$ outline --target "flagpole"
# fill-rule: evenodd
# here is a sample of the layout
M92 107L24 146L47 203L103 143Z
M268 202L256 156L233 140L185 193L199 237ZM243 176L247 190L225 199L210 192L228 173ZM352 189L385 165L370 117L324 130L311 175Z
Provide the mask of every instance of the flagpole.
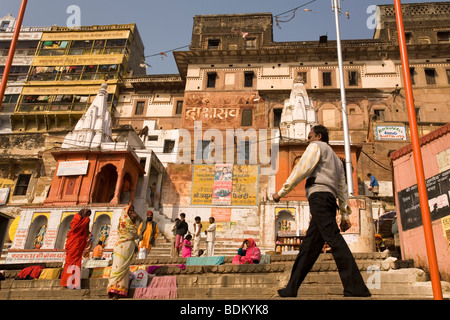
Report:
M433 293L435 300L443 300L442 292L435 246L434 240L426 185L425 180L422 158L417 126L412 89L409 66L406 44L404 27L400 0L394 0L400 52L401 57L403 77L405 88L405 93L410 127L411 141L412 145L415 169L418 188L423 227L424 228L425 242Z
M21 6L19 12L18 18L14 27L14 31L13 36L8 54L8 55L1 82L0 89L0 108L1 108L9 76L18 40L21 29L23 19L27 3L27 0L22 0Z
M344 137L345 158L346 172L347 181L348 189L348 196L354 196L353 177L353 170L351 158L350 141L350 137L349 132L347 111L345 89L345 81L344 77L342 53L339 22L340 5L336 2L341 0L332 0L332 8L335 13L336 28L337 38L337 48L339 68L340 87L341 99L341 105L343 125Z

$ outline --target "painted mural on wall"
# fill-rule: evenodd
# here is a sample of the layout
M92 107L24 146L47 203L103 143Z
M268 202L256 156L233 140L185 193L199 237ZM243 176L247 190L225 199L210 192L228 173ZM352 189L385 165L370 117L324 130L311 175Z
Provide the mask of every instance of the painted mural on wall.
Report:
M191 205L234 206L253 206L258 204L258 183L259 165L244 165L218 164L216 165L194 165L192 184L192 188Z

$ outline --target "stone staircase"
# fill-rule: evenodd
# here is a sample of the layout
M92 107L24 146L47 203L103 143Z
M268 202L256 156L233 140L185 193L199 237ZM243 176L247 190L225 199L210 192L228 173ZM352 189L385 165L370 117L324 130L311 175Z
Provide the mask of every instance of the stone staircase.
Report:
M165 236L160 236L155 241L155 245L150 252L149 257L170 257L171 248L172 244ZM238 245L234 244L235 243L231 244L227 241L216 240L214 248L214 254L217 256L233 256L237 253ZM206 241L203 237L200 242L200 249L206 251Z
M255 265L231 265L232 256L226 256L224 265L187 266L183 269L176 265L185 263L187 259L152 255L144 260L134 260L132 265L156 265L160 266L153 274L157 276L177 276L178 300L270 300L328 300L345 299L342 294L342 287L335 262L330 254L322 254L300 288L298 298L278 298L277 289L284 287L288 280L295 256L291 255L270 255L270 263ZM428 273L414 267L412 261L399 261L385 253L353 253L363 276L372 294L372 298L360 298L358 299L381 300L415 299L428 300L434 299ZM106 292L108 279L83 279L79 291L60 288L59 280L15 280L14 278L26 265L0 265L0 270L4 270L6 280L0 281L0 299L5 300L97 300L108 299ZM444 298L450 299L450 283L442 282ZM46 263L46 267L51 268L60 267L62 263ZM130 289L129 300L133 295L134 291Z

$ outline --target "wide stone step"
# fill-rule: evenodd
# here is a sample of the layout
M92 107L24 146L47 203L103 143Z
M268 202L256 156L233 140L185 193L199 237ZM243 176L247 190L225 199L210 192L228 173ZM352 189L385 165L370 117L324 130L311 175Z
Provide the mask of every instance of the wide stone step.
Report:
M272 255L270 263L257 265L231 265L232 256L225 257L225 264L219 265L193 266L186 266L182 269L178 266L186 263L186 258L152 257L145 260L134 260L132 265L160 265L151 276L177 276L178 299L236 299L240 300L257 299L280 299L277 294L277 290L286 286L296 255ZM363 277L372 293L372 299L432 299L433 295L428 276L423 270L412 268L409 261L400 261L393 259L386 253L358 254L354 254ZM5 273L7 279L0 282L0 299L24 299L47 300L70 299L76 300L95 299L108 299L106 291L108 279L82 279L80 290L72 290L60 288L60 279L50 280L15 280L14 278L25 265L0 265L0 269L8 268ZM334 260L330 254L322 254L300 288L298 299L342 299L342 286ZM450 295L450 284L443 282L443 294L447 299ZM50 263L45 267L61 267L58 263ZM129 296L132 297L134 290L130 290Z

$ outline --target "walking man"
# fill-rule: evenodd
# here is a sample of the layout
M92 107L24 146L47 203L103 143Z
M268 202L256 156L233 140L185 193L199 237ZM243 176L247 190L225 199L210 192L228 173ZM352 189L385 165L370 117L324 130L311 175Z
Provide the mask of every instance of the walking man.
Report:
M286 288L278 290L280 297L296 297L299 287L319 256L325 242L331 247L333 256L338 268L339 273L344 289L344 296L353 297L367 297L371 295L363 280L357 265L349 248L341 234L336 221L336 210L340 209L341 219L340 227L343 233L351 227L348 215L352 213L348 203L348 197L343 164L328 144L329 139L327 128L321 125L315 125L308 134L309 144L304 153L280 191L273 195L273 200L277 202L291 191L303 180L307 178L305 186L311 213L311 221L304 239L301 245ZM336 202L337 197L339 201L339 207Z

